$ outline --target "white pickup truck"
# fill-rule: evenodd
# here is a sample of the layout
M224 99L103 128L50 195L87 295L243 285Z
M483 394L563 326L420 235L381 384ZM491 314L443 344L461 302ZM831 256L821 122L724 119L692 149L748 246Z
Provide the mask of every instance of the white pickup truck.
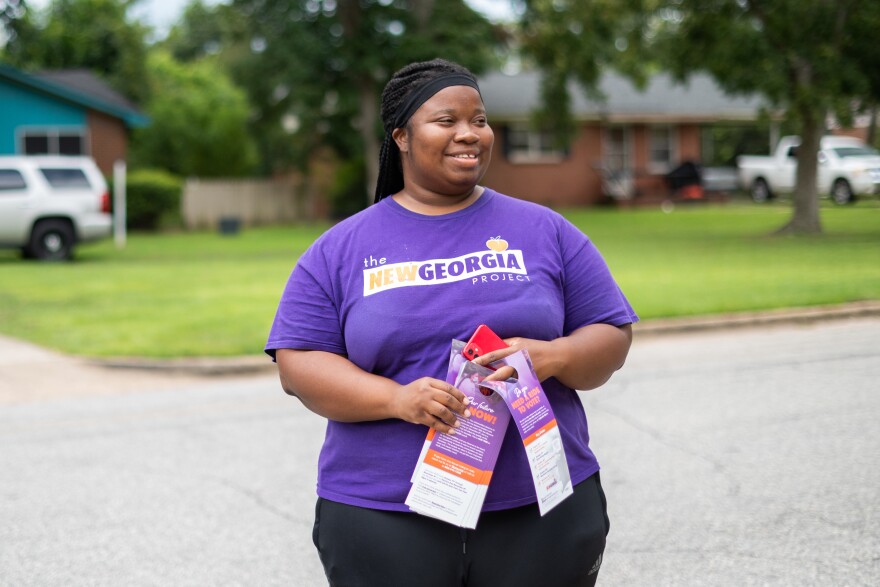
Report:
M12 247L21 249L24 256L44 260L66 260L71 258L76 244L108 237L112 234L112 217L110 213L110 199L106 181L92 159L78 156L0 156L0 247Z
M857 138L837 136L825 136L821 140L818 158L818 190L820 194L827 194L838 204L852 203L857 195L868 195L880 192L880 153ZM739 156L737 162L740 186L748 191L755 202L764 202L779 194L790 193L794 190L797 164L797 150L800 143L799 137L787 136L780 140L774 154L770 156Z

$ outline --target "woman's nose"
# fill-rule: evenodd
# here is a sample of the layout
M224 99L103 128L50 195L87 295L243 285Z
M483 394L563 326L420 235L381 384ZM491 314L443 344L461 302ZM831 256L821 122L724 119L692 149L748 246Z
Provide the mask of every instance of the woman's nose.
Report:
M456 133L453 139L457 142L473 143L479 141L479 136L470 125L464 125L456 129Z

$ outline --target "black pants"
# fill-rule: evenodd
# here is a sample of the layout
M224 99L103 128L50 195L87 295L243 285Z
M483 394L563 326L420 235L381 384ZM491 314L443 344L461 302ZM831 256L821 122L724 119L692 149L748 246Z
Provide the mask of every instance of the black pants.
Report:
M318 499L313 538L330 584L335 587L476 587L515 586L569 587L594 585L600 567L609 525L605 498L598 473L574 487L574 493L542 518L536 505L481 514L476 530L467 530L417 514L366 509Z

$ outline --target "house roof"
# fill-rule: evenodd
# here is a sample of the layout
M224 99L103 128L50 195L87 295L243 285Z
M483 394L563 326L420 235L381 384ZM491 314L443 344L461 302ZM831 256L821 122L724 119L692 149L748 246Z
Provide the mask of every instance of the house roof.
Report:
M572 113L577 120L606 120L610 122L706 122L728 120L754 120L765 103L758 96L733 96L726 94L711 77L705 74L692 75L684 84L677 83L670 75L663 73L652 76L643 90L638 89L632 81L620 74L610 71L601 77L598 87L605 100L590 98L576 82L569 83ZM495 71L479 79L480 90L488 111L493 119L526 120L541 104L540 90L541 74L535 71L524 71L513 75Z
M129 101L88 70L77 69L73 70L59 70L36 73L27 73L7 65L0 63L0 78L42 93L122 119L127 127L141 127L149 124L149 118Z

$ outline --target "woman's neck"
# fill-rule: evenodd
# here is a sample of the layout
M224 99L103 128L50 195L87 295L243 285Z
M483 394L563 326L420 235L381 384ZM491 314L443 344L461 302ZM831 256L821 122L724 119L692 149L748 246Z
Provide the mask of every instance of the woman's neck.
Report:
M405 188L392 196L393 200L409 211L424 215L435 216L449 214L466 208L478 200L484 191L484 187L477 185L470 192L457 196L450 196L439 194L413 194Z

